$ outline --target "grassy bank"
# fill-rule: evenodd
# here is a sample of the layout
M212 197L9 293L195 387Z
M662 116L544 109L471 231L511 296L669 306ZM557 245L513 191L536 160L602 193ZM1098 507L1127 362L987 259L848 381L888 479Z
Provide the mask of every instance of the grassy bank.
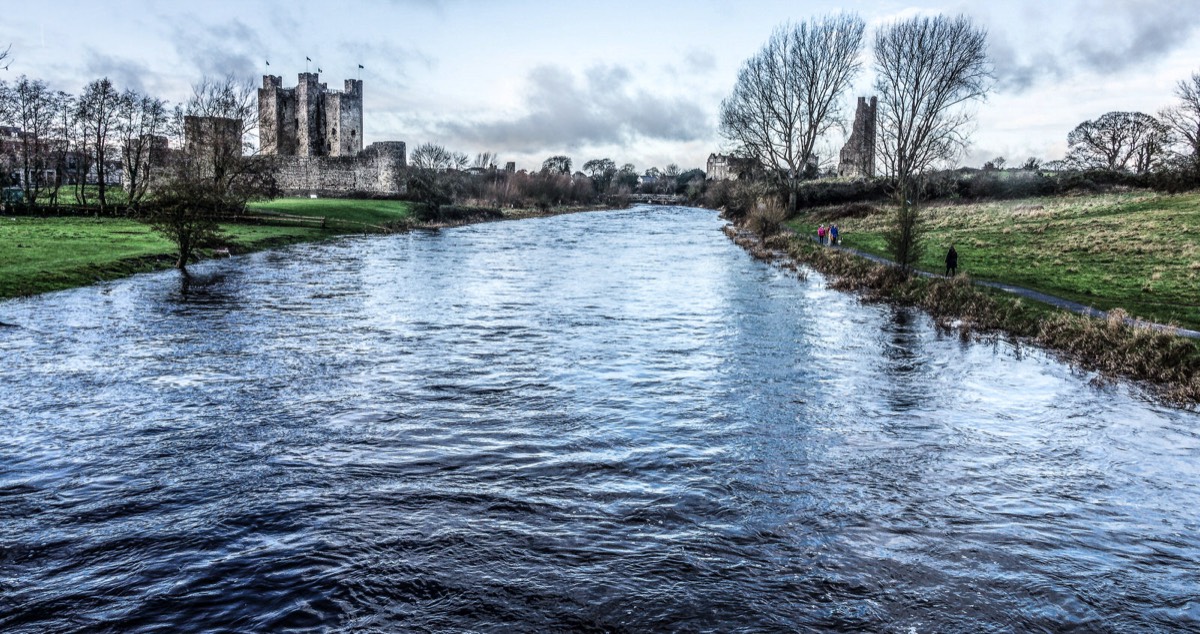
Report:
M1193 408L1200 403L1200 350L1196 342L1158 330L1128 325L1125 311L1114 310L1106 321L1083 317L1027 301L1002 292L973 285L968 275L951 279L904 276L893 267L882 265L846 252L818 246L807 239L776 235L761 243L756 237L730 230L731 237L757 257L770 259L783 252L790 261L803 263L826 275L832 288L860 293L866 300L920 308L931 315L940 329L956 332L964 339L994 335L1005 335L1041 346L1061 356L1066 361L1108 380L1123 379L1139 383L1157 398L1172 404Z
M406 201L388 200L358 200L323 198L284 198L267 202L250 204L250 211L260 213L276 213L297 216L326 218L338 223L380 226L390 226L408 219L412 214L412 203Z
M176 250L173 244L152 231L144 224L129 220L105 218L57 217L46 218L26 217L0 217L0 299L46 292L90 284L100 280L113 279L136 273L168 268L174 265ZM250 225L224 225L231 252L244 252L289 243L319 239L330 234L315 228Z
M77 217L0 217L0 299L43 293L170 267L174 265L177 251L172 243L152 231L144 224L128 219ZM416 222L412 203L406 201L288 198L250 205L249 213L258 216L285 215L277 223L223 224L226 245L232 253L241 253L299 242L319 240L338 234L370 232L436 225ZM552 209L547 211L507 210L502 217L512 219L588 210L581 207ZM295 217L326 219L326 223L295 223Z
M945 252L952 243L959 254L959 270L980 278L1019 285L1104 309L1122 308L1133 316L1195 329L1200 327L1200 194L1164 195L1148 193L1128 193L935 206L924 208L929 240L920 268L941 273ZM857 206L820 208L789 224L802 233L814 235L818 223L838 222L844 245L881 255L886 254L883 234L891 209ZM848 210L864 217L844 217Z

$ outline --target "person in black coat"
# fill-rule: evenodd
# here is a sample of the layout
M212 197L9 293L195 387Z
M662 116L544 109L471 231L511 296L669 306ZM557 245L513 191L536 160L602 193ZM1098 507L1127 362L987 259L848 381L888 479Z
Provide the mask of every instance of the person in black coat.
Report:
M958 255L953 245L951 245L945 259L946 270L945 276L950 277L956 275L958 260Z

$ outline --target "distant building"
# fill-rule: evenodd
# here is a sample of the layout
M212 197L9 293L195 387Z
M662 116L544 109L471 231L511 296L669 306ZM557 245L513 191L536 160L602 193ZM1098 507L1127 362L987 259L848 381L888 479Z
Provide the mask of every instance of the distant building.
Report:
M752 159L736 157L732 155L716 154L710 154L707 162L706 179L715 181L728 180L736 180L749 174L755 169L755 163Z

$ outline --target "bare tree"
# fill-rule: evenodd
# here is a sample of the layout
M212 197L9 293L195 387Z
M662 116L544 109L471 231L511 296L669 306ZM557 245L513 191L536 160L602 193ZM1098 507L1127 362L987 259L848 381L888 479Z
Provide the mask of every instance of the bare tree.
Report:
M860 56L865 28L863 20L855 14L842 14L779 27L756 55L744 62L731 95L721 103L720 131L737 146L737 154L752 159L764 167L770 178L788 192L788 211L795 211L797 190L813 156L813 150L818 140L835 126L844 126L843 97L861 68Z
M462 184L458 173L467 166L468 160L465 154L448 150L443 146L427 142L418 146L411 155L407 178L408 188L411 195L425 206L422 215L427 219L442 219L442 207L454 202Z
M51 97L53 104L53 116L50 134L52 138L50 163L53 168L55 178L50 193L50 205L58 205L60 192L63 186L67 184L72 173L72 164L75 158L74 154L77 125L75 116L76 104L74 96L62 91L55 91Z
M482 152L477 154L472 164L472 168L485 169L495 169L497 160L497 156L495 152Z
M913 198L913 179L938 162L952 159L966 146L970 114L960 106L985 97L992 84L992 69L987 57L987 32L965 16L940 16L911 18L884 26L877 31L874 44L875 90L879 93L880 151L887 173L897 181L899 199L906 200Z
M166 158L167 140L165 133L170 122L170 113L163 100L127 90L121 96L117 117L117 130L119 138L125 189L129 205L136 207L147 194L152 170L159 168Z
M607 158L601 159L593 159L584 163L582 167L583 171L588 174L594 184L596 191L603 193L607 191L617 173L617 168L614 161Z
M179 251L178 268L186 275L186 265L194 249L221 238L219 220L242 213L250 200L272 198L278 191L269 159L253 153L254 144L247 138L257 129L257 112L254 84L230 77L222 79L206 78L193 87L193 94L186 104L175 109L167 133L184 138L183 148L161 181L155 180L152 196L144 206L143 218L155 230L175 242Z
M964 16L940 16L916 17L886 25L877 31L874 44L875 88L879 95L879 149L887 171L896 182L897 209L885 236L890 254L903 271L908 272L920 259L924 246L924 230L919 208L912 202L916 195L915 179L938 162L952 159L965 147L970 114L961 107L971 101L984 98L992 83L992 70L987 58L987 33Z
M416 148L409 157L410 166L417 169L445 170L450 168L453 161L453 153L442 146L431 143L423 143Z
M1168 126L1178 146L1177 154L1189 164L1193 171L1200 172L1200 72L1194 72L1189 79L1178 82L1175 89L1175 94L1179 101L1176 105L1165 108L1160 114L1160 121Z
M542 172L548 173L571 174L572 161L569 157L562 155L557 155L550 157L543 162L542 167Z
M20 130L18 140L18 164L22 187L26 203L31 205L35 204L42 193L53 184L47 177L52 168L50 136L55 120L55 93L48 89L44 81L31 79L23 75L7 90L11 113L10 119Z
M1137 173L1146 173L1156 166L1166 151L1169 141L1169 128L1151 116L1140 112L1109 112L1094 120L1083 122L1068 134L1068 160L1077 167L1089 169L1131 170Z
M108 170L117 120L117 112L120 105L120 94L107 77L90 82L84 89L78 100L78 115L85 129L96 175L98 200L102 213L107 205L107 190Z

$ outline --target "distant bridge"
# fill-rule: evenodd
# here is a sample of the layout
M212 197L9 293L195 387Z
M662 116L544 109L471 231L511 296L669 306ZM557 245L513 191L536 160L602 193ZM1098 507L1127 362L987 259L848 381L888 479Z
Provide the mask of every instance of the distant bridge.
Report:
M688 201L684 195L660 194L630 194L625 197L626 202L632 204L641 203L646 204L669 205L675 205L684 204Z

